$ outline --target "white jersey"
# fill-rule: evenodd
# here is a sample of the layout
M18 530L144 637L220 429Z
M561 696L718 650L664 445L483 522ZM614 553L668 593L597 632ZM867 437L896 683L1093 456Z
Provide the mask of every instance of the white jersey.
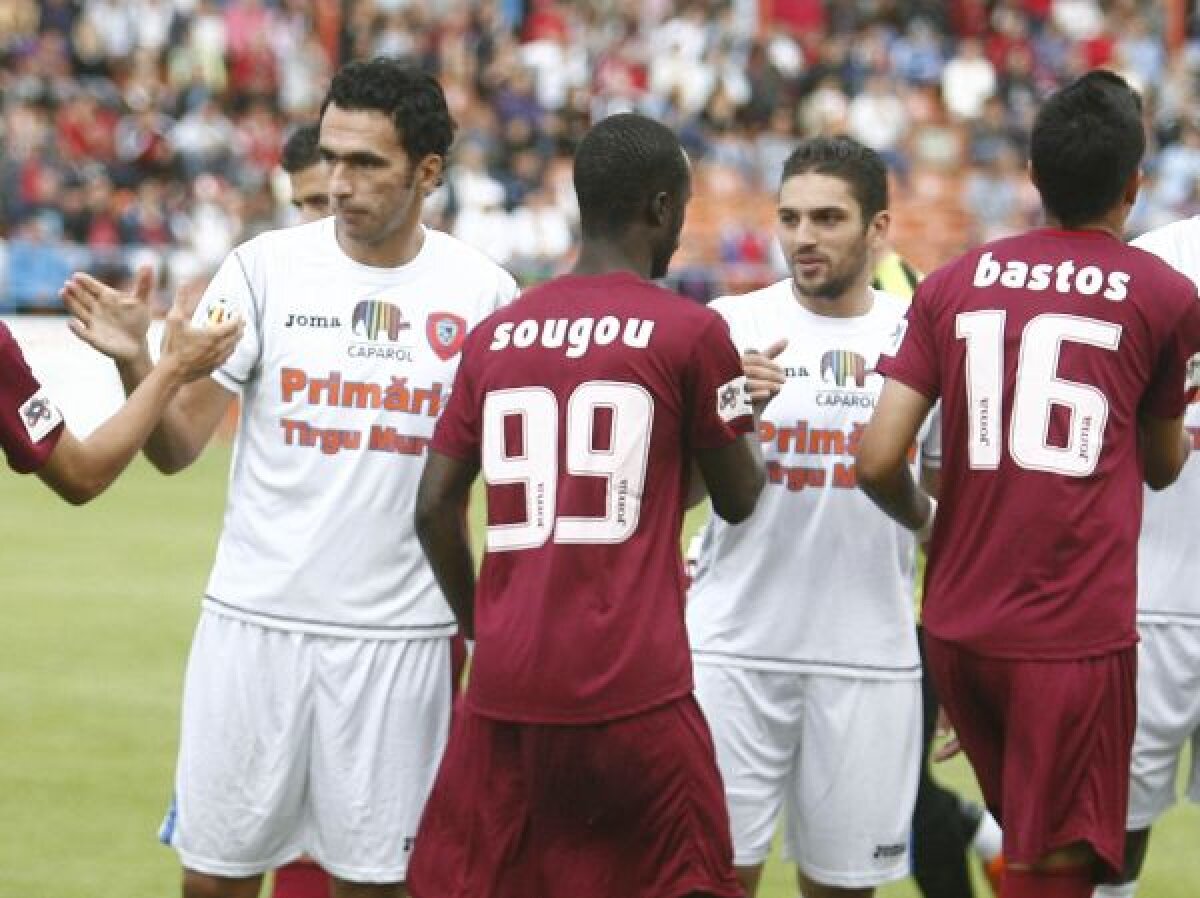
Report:
M423 246L412 262L397 268L368 267L351 260L337 245L332 217L294 228L266 233L233 250L213 279L196 313L197 320L216 320L229 308L246 318L246 333L232 357L212 377L242 397L240 428L235 444L224 524L205 598L206 608L266 626L326 634L402 638L452 634L455 624L414 534L413 508L428 441L451 388L463 339L470 328L517 294L513 278L473 248L441 232L425 229Z
M907 306L904 300L873 289L873 308L862 317L840 318L815 315L794 298L790 278L761 290L714 301L712 307L726 319L739 350L763 349L785 336L789 343L777 360L787 375L786 385L764 410L759 433L767 470L767 484L750 519L734 527L714 516L705 532L686 612L695 661L761 669L807 672L876 679L917 679L920 675L913 616L914 536L882 514L856 486L853 457L884 382L873 370L881 350L892 346Z
M1139 543L1138 572L1138 614L1140 620L1185 623L1200 626L1200 553L1195 549L1200 530L1197 512L1200 507L1200 456L1192 454L1175 484L1163 491L1145 490L1142 528ZM1139 237L1132 244L1157 255L1200 286L1200 217L1173 223ZM1192 437L1193 449L1200 448L1200 405L1193 401L1185 413L1185 424ZM1199 361L1193 357L1191 368L1194 373Z

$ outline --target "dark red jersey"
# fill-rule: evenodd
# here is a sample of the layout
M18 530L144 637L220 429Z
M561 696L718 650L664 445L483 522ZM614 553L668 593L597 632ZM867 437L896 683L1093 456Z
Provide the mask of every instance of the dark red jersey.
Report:
M0 442L10 466L17 472L28 473L40 469L47 461L57 444L64 427L60 412L47 396L31 371L19 347L8 328L0 321Z
M1083 658L1135 643L1136 548L1141 516L1143 467L1138 430L1139 413L1174 419L1185 410L1185 373L1189 356L1200 349L1200 306L1193 283L1157 258L1101 232L1044 230L990 243L963 256L930 276L918 289L907 319L907 330L894 358L882 357L877 370L933 399L941 397L944 452L941 501L926 574L924 621L931 634L985 656L1033 659Z
M655 707L691 691L691 665L683 615L684 593L679 537L694 450L724 446L752 428L740 360L720 316L625 272L594 276L566 276L540 286L480 324L467 339L453 394L437 426L432 446L445 455L480 463L487 488L487 549L476 594L476 649L466 699L478 714L502 720L545 723L577 723L609 720Z

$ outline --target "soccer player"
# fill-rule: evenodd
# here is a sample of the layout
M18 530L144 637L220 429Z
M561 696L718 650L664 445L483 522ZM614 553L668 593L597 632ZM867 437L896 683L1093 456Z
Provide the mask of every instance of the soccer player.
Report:
M416 898L679 898L686 895L738 896L727 817L709 733L694 698L684 619L680 529L693 464L697 467L718 514L736 522L750 514L764 481L742 364L719 315L648 283L664 274L678 240L690 191L689 166L673 132L649 118L624 113L600 121L581 142L573 166L584 240L574 272L525 293L519 302L488 319L469 336L451 399L437 429L418 495L417 532L463 631L477 639L471 675L417 840L410 884ZM479 470L488 488L487 548L478 585L460 509Z
M1174 804L1176 775L1185 744L1192 743L1188 793L1192 802L1200 802L1200 693L1195 686L1200 675L1200 554L1196 550L1196 511L1200 506L1200 466L1193 458L1170 491L1146 492L1138 554L1138 634L1137 728L1133 744L1124 872L1117 883L1099 886L1095 898L1134 898L1153 823ZM1158 256L1200 285L1200 220L1193 218L1171 224L1139 237L1133 244ZM1200 404L1193 398L1184 418L1194 449L1200 432ZM1200 379L1200 370L1192 361L1189 382L1194 389Z
M281 166L287 175L291 193L290 203L298 211L301 222L308 223L328 216L331 211L328 168L320 154L318 124L306 124L296 128L284 142L281 157Z
M209 327L191 327L177 308L167 319L161 357L123 406L88 437L80 441L66 426L62 415L30 369L10 330L0 321L0 443L10 467L18 473L34 473L58 495L75 506L86 503L107 489L136 455L153 430L169 402L185 384L208 375L231 355L243 330L243 321L231 320ZM75 320L69 325L74 332L88 340L91 322Z
M926 664L922 660L922 751L913 816L911 852L912 876L924 898L971 898L974 894L965 854L969 849L979 857L985 875L995 894L999 894L1003 868L1002 835L998 824L987 809L954 793L933 776L931 762L935 757L933 742L936 733L940 707ZM871 287L910 300L922 275L894 250L890 250L875 264ZM935 407L926 424L927 436L921 447L921 486L936 499L940 460L940 415ZM918 649L922 648L922 637L918 626Z
M421 225L423 200L440 183L454 125L436 79L392 60L348 63L334 78L322 109L319 149L328 167L334 216L257 237L233 251L208 287L197 315L232 305L247 319L247 333L231 360L207 380L182 392L147 447L147 456L166 473L188 466L208 441L236 395L243 400L225 520L187 670L175 799L161 832L183 860L185 898L257 896L263 872L306 853L333 875L338 898L402 895L412 839L447 736L450 707L449 640L455 625L412 530L411 512L426 446L447 397L466 331L517 293L512 277L467 245ZM146 367L141 345L117 359L128 384L137 383ZM76 301L104 308L114 299L77 278Z
M737 526L714 519L706 530L687 609L698 699L712 729L730 812L738 875L749 895L754 895L781 810L787 808L786 853L796 860L801 890L807 898L872 895L876 886L907 876L909 836L921 749L920 669L913 617L914 536L881 515L855 486L852 458L883 381L873 370L881 351L891 346L908 303L870 286L873 264L885 247L890 219L886 165L874 151L845 136L804 139L785 162L778 198L777 233L791 276L756 292L717 299L711 306L727 320L735 346L742 350L788 341L779 358L787 383L764 410L759 432L767 470L767 489L750 518Z
M1135 715L1135 565L1143 480L1155 489L1173 482L1189 453L1182 422L1186 360L1200 345L1200 309L1194 285L1158 259L1120 241L1123 225L1137 194L1145 142L1139 98L1118 75L1092 71L1049 98L1036 118L1031 141L1031 172L1050 226L975 249L929 276L918 288L895 356L878 363L887 380L857 456L859 484L887 513L912 530L932 528L923 611L927 655L939 695L1004 832L1004 898L1086 898L1099 872L1121 870L1130 751ZM941 513L917 486L907 464L908 448L935 399L942 399Z
M285 140L282 151L281 165L288 177L292 205L297 211L303 224L328 216L331 210L328 167L319 154L319 124L307 124L296 128ZM309 858L303 857L275 871L272 887L272 898L329 898L331 886L328 875Z

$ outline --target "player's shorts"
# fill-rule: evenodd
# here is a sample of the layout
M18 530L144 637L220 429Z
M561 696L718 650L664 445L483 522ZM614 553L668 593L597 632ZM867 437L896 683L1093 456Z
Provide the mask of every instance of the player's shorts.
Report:
M830 886L860 889L903 878L909 871L909 840L921 755L921 682L868 680L799 673L764 671L700 663L695 665L695 691L712 731L730 812L737 866L755 866L765 862L781 810L787 811L784 851L812 881Z
M217 876L242 877L263 873L307 853L332 874L348 882L387 883L403 881L419 819L446 742L452 701L448 639L385 640L332 637L268 628L204 611L197 627L186 674L175 798L159 837L176 849L186 869Z
M1009 862L1032 864L1052 851L1080 842L1088 842L1113 875L1122 869L1131 751L1136 719L1136 647L1087 659L1062 661L1029 661L982 658L926 633L926 653L936 690L980 783L986 801L1004 830L1004 855Z
M1176 775L1184 744L1191 743L1191 767L1188 780L1188 796L1194 802L1200 802L1200 626L1171 623L1141 623L1139 627L1141 638L1138 655L1138 719L1131 766L1131 781L1127 827L1131 830L1148 829L1175 801Z
M702 714L691 695L658 708L612 722L588 725L539 725L502 722L481 717L461 703L456 710L450 741L417 838L408 885L413 898L675 898L697 892L732 898L743 894L733 871L728 819L710 737Z

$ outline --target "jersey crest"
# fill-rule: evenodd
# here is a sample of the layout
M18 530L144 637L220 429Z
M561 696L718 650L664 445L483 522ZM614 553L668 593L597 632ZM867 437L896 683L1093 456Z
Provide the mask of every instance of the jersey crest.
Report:
M444 361L448 361L459 352L467 333L467 324L464 318L447 312L437 312L429 315L427 319L426 335L432 349L437 356Z

